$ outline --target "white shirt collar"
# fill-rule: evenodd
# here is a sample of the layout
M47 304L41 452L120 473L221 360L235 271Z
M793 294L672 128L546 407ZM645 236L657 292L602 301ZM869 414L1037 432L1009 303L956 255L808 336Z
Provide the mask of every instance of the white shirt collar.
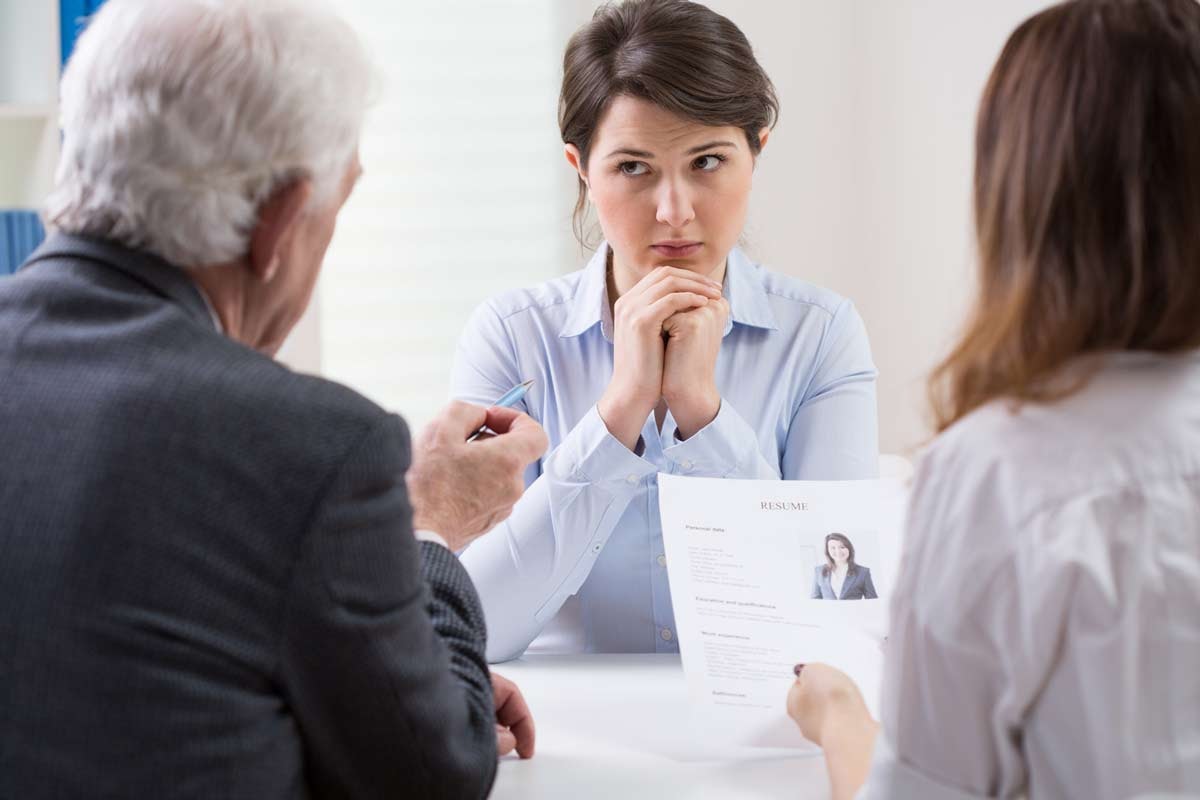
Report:
M198 284L194 284L197 291L204 303L208 311L216 330L220 333L225 334L222 322L213 305L208 295Z

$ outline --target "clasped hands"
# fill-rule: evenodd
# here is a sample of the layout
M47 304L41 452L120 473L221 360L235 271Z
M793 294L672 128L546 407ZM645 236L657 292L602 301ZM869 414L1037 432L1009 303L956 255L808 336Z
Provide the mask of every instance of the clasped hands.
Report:
M615 302L613 312L614 365L612 379L598 403L598 411L610 433L627 447L634 450L648 414L662 403L672 412L681 439L689 438L715 419L722 400L715 381L716 363L730 308L722 293L721 284L690 270L672 267L660 267L653 270Z

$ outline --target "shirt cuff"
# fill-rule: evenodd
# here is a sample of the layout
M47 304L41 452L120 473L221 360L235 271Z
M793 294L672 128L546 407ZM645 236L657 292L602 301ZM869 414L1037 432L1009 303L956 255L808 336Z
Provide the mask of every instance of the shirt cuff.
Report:
M946 800L984 800L988 795L971 793L942 783L918 771L900 760L882 731L876 737L872 761L867 781L856 796L856 800Z
M421 529L414 532L415 538L419 541L431 542L440 545L449 549L449 545L443 537L434 531Z
M754 464L759 455L757 434L727 401L722 401L716 417L707 425L684 441L679 441L663 450L671 465L670 473L707 477L727 477L745 472L750 464Z
M615 495L632 494L648 478L657 474L657 468L650 462L631 451L609 432L597 409L594 405L547 461L547 471L569 476L572 481L603 485Z

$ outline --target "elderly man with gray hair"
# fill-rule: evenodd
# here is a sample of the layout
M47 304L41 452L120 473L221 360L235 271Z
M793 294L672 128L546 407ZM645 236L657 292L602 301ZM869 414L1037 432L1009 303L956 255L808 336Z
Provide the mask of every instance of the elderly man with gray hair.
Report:
M507 515L522 490L521 472L547 447L541 427L517 412L454 404L433 421L411 456L404 422L343 386L289 371L271 359L309 301L337 216L360 174L357 149L371 72L353 32L320 5L293 0L110 0L84 33L62 80L63 154L46 218L56 232L16 275L0 284L0 691L0 797L482 797L495 774L497 747L532 753L532 721L516 687L487 672L483 615L469 579L453 554ZM498 435L467 444L469 434L484 423Z

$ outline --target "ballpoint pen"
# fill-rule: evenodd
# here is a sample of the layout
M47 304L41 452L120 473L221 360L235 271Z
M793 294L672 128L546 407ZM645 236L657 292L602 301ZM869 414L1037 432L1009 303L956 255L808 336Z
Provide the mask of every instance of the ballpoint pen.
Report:
M513 387L493 403L491 407L501 407L510 408L514 406L524 397L534 381L531 379ZM473 441L480 436L487 432L488 428L484 424L467 439L467 443Z

